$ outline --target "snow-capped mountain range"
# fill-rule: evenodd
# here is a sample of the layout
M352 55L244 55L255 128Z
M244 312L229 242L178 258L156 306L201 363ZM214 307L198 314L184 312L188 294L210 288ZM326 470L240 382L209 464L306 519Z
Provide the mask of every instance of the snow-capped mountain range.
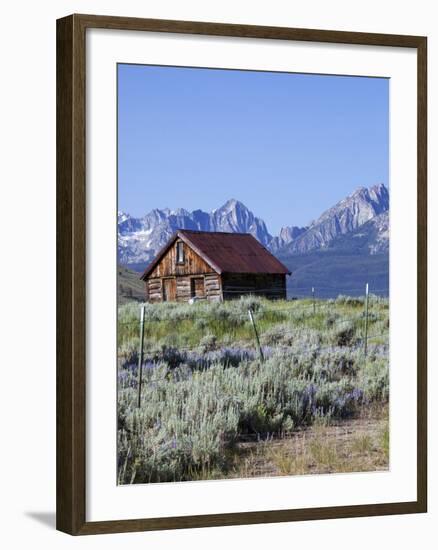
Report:
M383 183L367 188L361 187L326 211L316 220L311 222L307 227L287 226L283 227L278 236L271 235L263 219L256 216L240 201L233 199L228 200L223 206L209 213L201 210L188 211L182 208L174 210L166 209L154 209L143 217L135 218L124 212L118 212L118 249L119 263L126 266L144 266L149 263L157 252L177 229L250 233L275 254L286 255L300 254L336 246L339 239L343 247L348 246L349 238L355 239L362 238L364 253L375 254L388 251L389 235L389 192ZM365 228L361 234L360 228Z

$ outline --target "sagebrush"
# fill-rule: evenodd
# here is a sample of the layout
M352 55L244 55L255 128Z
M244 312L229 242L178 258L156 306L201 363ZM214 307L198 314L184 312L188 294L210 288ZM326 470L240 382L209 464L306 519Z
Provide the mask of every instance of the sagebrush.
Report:
M118 480L120 484L172 481L227 477L235 461L235 453L240 441L251 438L286 437L299 428L318 422L350 417L371 403L386 403L389 397L388 350L388 299L370 296L368 355L364 356L364 304L362 299L341 296L336 300L318 301L315 310L310 300L272 302L251 296L230 302L186 304L172 303L146 304L145 345L141 407L137 407L138 388L139 304L122 305L119 310L118 352ZM260 336L264 361L260 357L248 315L248 308L253 310Z

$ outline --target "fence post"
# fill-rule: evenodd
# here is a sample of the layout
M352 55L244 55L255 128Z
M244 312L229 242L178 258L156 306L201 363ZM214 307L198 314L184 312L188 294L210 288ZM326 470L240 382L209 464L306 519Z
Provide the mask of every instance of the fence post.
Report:
M315 301L315 290L313 286L312 289L312 293L313 309L313 314L314 316L316 312Z
M368 330L368 318L369 298L369 287L368 283L366 283L365 296L365 329L364 348L364 352L365 358L367 355L367 350Z
M257 329L254 319L252 310L250 307L248 310L249 317L253 327L258 347L261 360L264 361L264 357Z
M145 309L145 305L141 306L140 327L140 345L138 363L138 400L137 405L139 409L141 405L142 374L143 361L144 339L144 325Z

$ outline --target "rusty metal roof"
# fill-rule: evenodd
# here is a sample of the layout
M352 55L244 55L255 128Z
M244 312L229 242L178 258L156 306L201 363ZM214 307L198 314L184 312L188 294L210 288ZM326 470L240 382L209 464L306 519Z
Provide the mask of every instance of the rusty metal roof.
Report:
M160 251L144 272L141 278L145 279L159 262L165 253L178 237L180 238L211 266L218 273L243 273L290 274L290 270L285 266L250 234L218 232L207 232L188 230L178 230Z

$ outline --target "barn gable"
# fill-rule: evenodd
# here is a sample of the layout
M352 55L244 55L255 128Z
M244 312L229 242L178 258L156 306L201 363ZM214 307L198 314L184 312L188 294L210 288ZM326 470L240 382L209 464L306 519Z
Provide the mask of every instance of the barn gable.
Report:
M179 276L210 273L216 270L208 264L198 253L177 235L175 235L162 251L158 254L156 260L148 268L142 276L142 279L149 278L156 278L174 276ZM182 252L184 256L184 261L178 262L178 249L182 246Z

